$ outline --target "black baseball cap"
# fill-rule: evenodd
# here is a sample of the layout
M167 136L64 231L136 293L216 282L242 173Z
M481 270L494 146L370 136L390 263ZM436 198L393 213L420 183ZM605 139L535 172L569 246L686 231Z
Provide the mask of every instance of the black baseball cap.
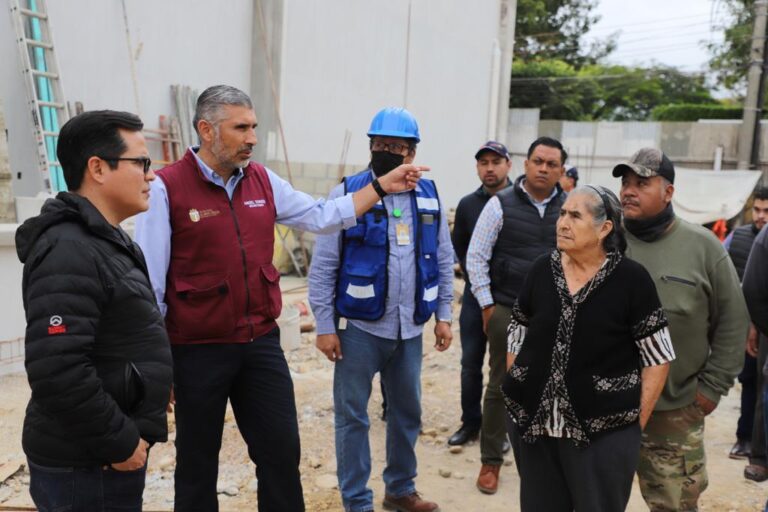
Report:
M662 151L654 148L642 148L635 153L630 159L615 166L612 172L614 177L621 177L628 169L642 177L662 176L671 183L674 183L675 175L674 165L672 163Z
M579 177L578 169L575 167L570 167L565 171L565 175L575 180L576 181L578 181Z
M488 141L477 151L475 155L476 161L484 151L491 151L499 155L508 160L510 157L507 148L502 144L498 142L494 141Z

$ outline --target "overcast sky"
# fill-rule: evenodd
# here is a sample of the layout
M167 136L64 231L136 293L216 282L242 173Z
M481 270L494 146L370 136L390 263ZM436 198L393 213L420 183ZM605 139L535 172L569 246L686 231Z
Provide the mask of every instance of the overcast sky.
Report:
M706 69L709 54L703 42L712 41L717 42L722 41L722 32L711 30L712 21L722 20L726 14L721 1L713 0L600 0L596 12L603 18L590 30L590 36L603 37L616 31L621 31L617 50L609 57L609 62L628 65L637 64L648 64L653 61L675 66L687 71L698 71Z

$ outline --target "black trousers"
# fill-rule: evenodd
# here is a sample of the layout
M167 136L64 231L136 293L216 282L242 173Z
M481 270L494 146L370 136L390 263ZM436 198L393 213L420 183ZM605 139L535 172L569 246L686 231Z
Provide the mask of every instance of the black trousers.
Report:
M483 331L482 310L471 291L469 283L465 283L462 304L460 315L460 336L462 353L461 360L461 390L462 424L473 429L480 429L482 421L482 411L481 406L483 390L483 376L482 372L487 343L487 337Z
M231 344L173 345L176 410L176 438L177 460L175 474L175 512L209 512L218 510L217 491L218 464L227 400L231 402L237 425L248 447L249 456L256 466L258 482L258 510L262 512L297 512L305 510L299 472L300 444L293 386L286 360L279 344L278 328L251 343Z
M765 420L763 412L764 408L763 403L763 392L757 393L752 434L751 453L749 460L750 464L766 467L768 463L766 455L766 441L764 425ZM768 339L763 334L759 334L759 346L756 370L756 384L758 390L762 390L765 382L765 377L763 373L763 368L768 357Z
M742 384L740 415L738 420L736 433L737 439L751 441L756 407L758 390L757 381L757 358L751 356L745 352L744 359L744 366L738 377L738 381Z
M630 426L600 435L585 448L577 448L572 440L547 437L540 438L534 443L520 442L521 512L619 512L625 510L630 496L633 478L638 463L641 437L640 425L636 423Z

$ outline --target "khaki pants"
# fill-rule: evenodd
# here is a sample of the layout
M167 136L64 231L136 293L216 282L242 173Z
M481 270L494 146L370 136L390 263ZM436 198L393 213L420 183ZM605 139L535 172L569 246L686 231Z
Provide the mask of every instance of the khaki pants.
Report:
M480 439L481 451L481 460L483 464L499 465L503 464L503 444L506 437L505 407L500 386L502 385L506 369L507 337L507 328L510 322L511 308L496 303L495 310L488 323L489 359L490 370L488 383L483 401L482 426Z
M638 474L641 492L646 503L652 512L673 511L696 511L698 499L708 485L703 437L704 433L704 414L695 403L679 409L668 411L658 411L653 413L642 436Z

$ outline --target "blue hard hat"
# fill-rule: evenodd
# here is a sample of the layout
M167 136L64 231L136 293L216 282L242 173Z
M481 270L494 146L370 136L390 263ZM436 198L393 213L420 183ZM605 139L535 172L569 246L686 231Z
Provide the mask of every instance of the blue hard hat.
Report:
M414 116L407 110L403 108L389 107L381 110L374 116L367 134L369 137L378 136L395 137L413 139L418 143L420 139L418 124Z

